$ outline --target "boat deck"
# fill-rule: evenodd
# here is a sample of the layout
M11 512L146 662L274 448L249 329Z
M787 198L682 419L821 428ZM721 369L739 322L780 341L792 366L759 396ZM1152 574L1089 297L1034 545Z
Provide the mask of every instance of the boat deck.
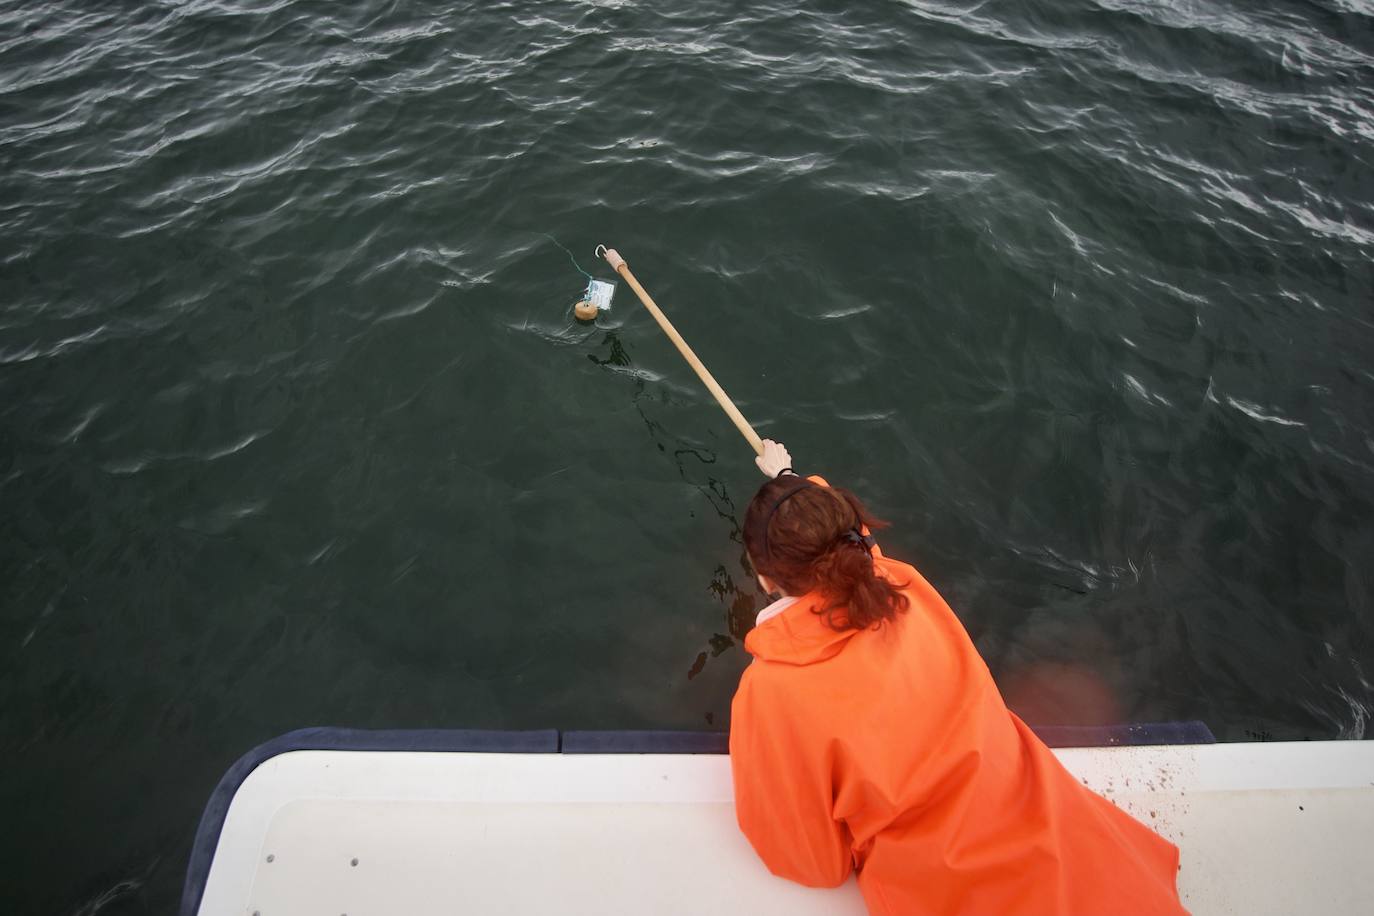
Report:
M865 911L854 880L835 890L811 890L773 877L764 869L735 825L728 757L718 754L600 754L361 750L288 750L255 763L218 812L211 807L202 826L202 869L193 861L182 912L213 916L327 916L405 913L564 914L860 914ZM1371 741L1058 748L1057 756L1078 778L1181 846L1180 891L1194 914L1340 914L1364 911L1374 894L1368 839L1374 835L1374 745Z

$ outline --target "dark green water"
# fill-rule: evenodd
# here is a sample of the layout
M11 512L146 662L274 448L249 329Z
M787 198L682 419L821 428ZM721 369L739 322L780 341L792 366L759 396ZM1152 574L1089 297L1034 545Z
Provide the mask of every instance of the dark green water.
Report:
M13 913L166 913L174 904L200 805L222 771L246 748L296 726L726 728L746 630L761 601L743 566L736 525L758 481L751 454L625 287L595 329L575 325L567 309L584 282L547 231L591 269L595 243L615 244L762 433L788 443L799 466L855 488L892 522L885 549L920 566L965 619L1014 707L1042 723L1203 718L1223 740L1366 736L1374 665L1374 8L1362 0L787 3L5 2L0 7L0 809L5 812L0 898Z

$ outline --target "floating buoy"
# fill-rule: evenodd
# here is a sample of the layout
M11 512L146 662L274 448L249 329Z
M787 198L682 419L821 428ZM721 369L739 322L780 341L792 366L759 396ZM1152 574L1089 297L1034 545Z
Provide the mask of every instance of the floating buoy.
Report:
M616 286L615 282L591 279L585 291L583 298L574 304L574 316L581 321L589 321L594 320L600 311L609 310Z

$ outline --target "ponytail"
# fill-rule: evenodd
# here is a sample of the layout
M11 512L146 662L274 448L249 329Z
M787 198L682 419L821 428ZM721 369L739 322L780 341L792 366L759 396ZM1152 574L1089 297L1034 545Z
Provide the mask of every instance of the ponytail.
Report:
M909 599L890 582L876 574L870 548L855 539L841 538L815 561L812 567L819 588L826 592L830 601L823 611L829 624L837 630L866 628L879 625L907 607Z
M861 530L885 527L884 523L870 515L855 495L841 488L829 488L785 477L766 482L745 511L744 544L758 572L777 582L790 594L799 595L818 590L826 599L820 611L834 630L874 628L907 609L910 602L899 586L876 574L872 555L873 539Z

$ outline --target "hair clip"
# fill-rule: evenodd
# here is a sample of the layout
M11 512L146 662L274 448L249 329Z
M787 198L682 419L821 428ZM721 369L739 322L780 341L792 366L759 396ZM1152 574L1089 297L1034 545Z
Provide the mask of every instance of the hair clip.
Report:
M840 535L840 539L860 546L870 552L876 544L875 540L871 534L866 535L856 528L852 528Z

